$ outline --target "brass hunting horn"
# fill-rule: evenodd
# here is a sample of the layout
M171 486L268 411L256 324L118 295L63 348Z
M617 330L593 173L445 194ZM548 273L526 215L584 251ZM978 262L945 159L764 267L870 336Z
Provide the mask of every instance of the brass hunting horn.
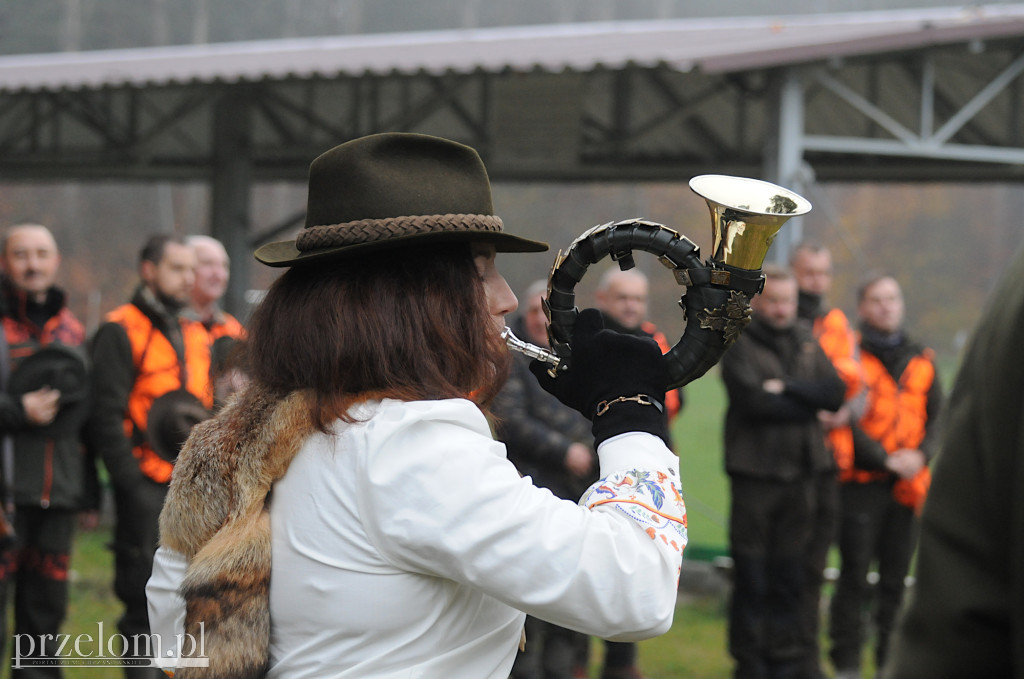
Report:
M712 257L702 264L698 247L685 236L661 224L638 218L595 226L578 237L565 252L559 252L548 279L548 293L543 305L549 322L550 351L517 339L507 328L503 336L510 348L551 364L549 373L554 377L571 362L572 335L577 317L574 289L589 267L609 255L624 271L634 267L633 250L641 250L657 256L686 290L679 302L687 322L682 338L664 356L669 388L677 388L697 379L713 367L750 321L750 299L763 289L764 279L760 269L777 232L788 219L810 212L811 204L805 198L785 188L761 180L721 175L701 175L689 180L690 188L706 200L712 219Z

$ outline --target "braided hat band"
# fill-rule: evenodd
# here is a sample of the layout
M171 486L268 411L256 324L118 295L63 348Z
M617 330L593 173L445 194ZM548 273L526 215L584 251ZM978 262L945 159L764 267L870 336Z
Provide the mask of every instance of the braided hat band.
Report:
M446 214L442 215L420 215L378 219L366 219L330 225L319 225L304 229L295 239L295 247L303 252L325 248L358 244L428 233L450 232L461 233L484 232L502 232L503 222L499 217L491 215L467 214Z

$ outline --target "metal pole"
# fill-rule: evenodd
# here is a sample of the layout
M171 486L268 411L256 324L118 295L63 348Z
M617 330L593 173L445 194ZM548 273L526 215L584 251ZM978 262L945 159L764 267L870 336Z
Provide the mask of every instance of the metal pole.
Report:
M216 102L214 115L213 166L211 181L211 235L222 242L230 258L231 274L228 288L222 303L225 309L241 318L246 315L245 291L249 285L252 255L249 245L248 233L250 220L251 158L251 114L246 87L225 89Z
M792 67L778 71L773 87L773 95L769 100L772 108L769 112L770 124L766 130L766 147L764 157L764 169L765 179L801 194L804 194L805 174L803 167L803 143L805 120L803 84L799 72ZM770 260L778 265L788 262L791 251L802 238L802 217L797 217L788 221L780 231L769 254Z

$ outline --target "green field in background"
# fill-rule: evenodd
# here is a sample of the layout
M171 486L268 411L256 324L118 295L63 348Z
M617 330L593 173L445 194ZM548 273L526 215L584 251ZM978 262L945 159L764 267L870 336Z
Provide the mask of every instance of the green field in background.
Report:
M689 542L686 552L687 559L707 560L727 552L727 525L729 502L729 482L724 472L722 444L726 396L724 386L715 367L708 374L685 387L685 403L682 411L673 422L672 431L674 448L680 459L680 473L687 510Z

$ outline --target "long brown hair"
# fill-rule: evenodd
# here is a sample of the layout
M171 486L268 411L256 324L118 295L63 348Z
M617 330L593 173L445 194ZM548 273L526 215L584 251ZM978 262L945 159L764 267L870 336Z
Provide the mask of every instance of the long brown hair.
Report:
M508 375L509 354L492 328L483 286L467 243L392 249L375 254L292 267L273 284L251 320L247 345L251 378L283 394L298 389L312 389L320 406L319 423L323 427L336 418L348 419L346 412L353 403L369 398L392 398L408 401L466 397L486 408Z

